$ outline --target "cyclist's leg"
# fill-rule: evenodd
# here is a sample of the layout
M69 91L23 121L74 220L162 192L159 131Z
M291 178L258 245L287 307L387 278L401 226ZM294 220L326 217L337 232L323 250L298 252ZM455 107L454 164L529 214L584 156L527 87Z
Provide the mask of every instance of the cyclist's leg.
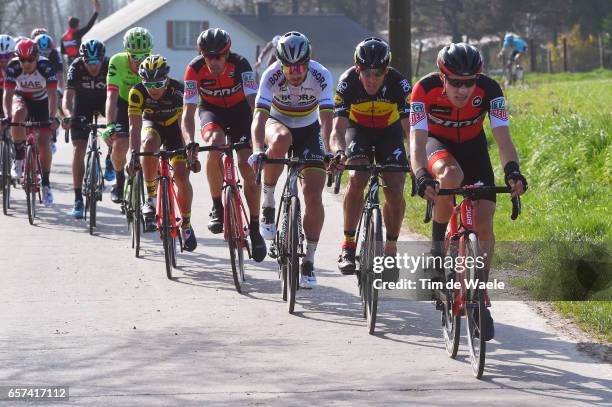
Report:
M11 127L11 136L14 144L15 154L12 172L13 177L20 177L22 168L22 163L25 158L25 149L26 135L25 128L21 127ZM12 107L12 122L21 122L25 121L28 114L27 100L18 95L14 95Z
M121 131L114 134L111 138L112 143L111 145L112 149L111 160L116 173L116 181L111 191L111 198L116 203L120 203L123 197L123 193L125 178L124 168L127 162L127 154L129 147L129 129L128 106L127 102L120 98L118 98L117 107L117 117L116 122Z
M187 166L186 156L174 156L170 162L173 169L174 179L177 189L177 198L179 209L181 214L182 222L181 226L184 228L190 227L191 211L193 196L193 189L189 179L189 170ZM161 137L162 142L167 150L175 150L184 147L184 142L182 138L180 124L176 123L168 127L156 126Z
M73 185L75 196L75 202L73 211L73 215L77 217L82 217L83 200L82 191L83 181L85 170L85 164L84 160L86 152L89 133L76 123L71 126L70 134L73 146L73 159L72 163ZM86 122L91 122L91 114L86 115ZM85 112L79 112L77 106L77 112L76 116L81 116Z
M383 209L383 218L386 229L386 238L383 252L387 255L395 255L397 252L396 244L398 239L404 215L405 207L405 201L403 193L406 175L405 173L383 173L385 203ZM386 166L407 166L408 164L404 143L404 137L402 128L399 121L381 132L381 136L376 139L375 153L377 162Z
M39 149L39 155L42 177L41 184L43 188L43 201L47 204L53 203L53 196L50 187L50 175L52 163L52 156L51 145L52 131L48 126L47 128L40 128L36 130L37 134L37 141ZM29 116L32 121L48 121L50 117L48 107L48 103L47 99L38 101L34 101L29 108Z
M157 174L158 162L157 157L145 156L141 158L141 163L143 174L143 179L147 196L147 200L143 206L142 212L146 219L146 230L154 230L154 224L153 220L156 214L157 196L158 191L157 186ZM141 148L143 152L155 153L159 151L162 141L159 133L153 123L144 119L141 132L142 138Z

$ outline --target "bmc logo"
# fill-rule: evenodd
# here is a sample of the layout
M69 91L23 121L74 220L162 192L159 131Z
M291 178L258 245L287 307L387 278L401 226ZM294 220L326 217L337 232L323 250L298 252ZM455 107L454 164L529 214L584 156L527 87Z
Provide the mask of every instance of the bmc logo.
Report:
M468 127L477 123L481 121L485 116L482 114L474 118L463 121L455 121L439 118L429 113L430 120L436 124L444 127L457 128Z

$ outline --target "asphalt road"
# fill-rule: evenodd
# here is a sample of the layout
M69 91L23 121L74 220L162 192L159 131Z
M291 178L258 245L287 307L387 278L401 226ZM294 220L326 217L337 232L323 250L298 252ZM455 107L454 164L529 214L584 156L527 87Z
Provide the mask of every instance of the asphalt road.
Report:
M180 253L174 282L165 277L162 248L157 234L145 235L143 257L135 259L122 215L105 193L95 236L88 236L85 223L69 217L73 197L70 173L70 148L62 143L54 159L52 179L55 195L55 206L41 209L35 226L28 225L23 190L15 191L11 216L0 216L0 386L70 386L70 401L52 403L85 406L290 405L446 405L480 401L484 405L559 406L612 405L612 368L578 351L572 340L558 334L529 304L521 302L495 302L491 311L496 321L496 339L489 342L485 375L479 382L472 377L464 339L457 360L447 358L441 337L439 315L430 302L383 299L375 336L367 334L354 277L342 277L334 266L342 233L340 201L327 192L324 199L327 216L316 260L319 286L313 291L300 290L295 315L289 315L280 295L275 262L269 259L260 264L248 263L245 294L238 294L233 286L226 245L206 229L207 215L211 205L204 174L192 176L195 192L193 222L200 244L194 253ZM4 401L1 405L24 405Z

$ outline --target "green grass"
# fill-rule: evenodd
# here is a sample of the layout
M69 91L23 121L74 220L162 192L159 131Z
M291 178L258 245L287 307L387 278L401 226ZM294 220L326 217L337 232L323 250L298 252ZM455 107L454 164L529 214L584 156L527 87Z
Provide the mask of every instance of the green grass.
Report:
M609 248L612 241L612 111L612 70L598 70L588 73L538 74L526 75L526 86L510 88L507 92L511 134L521 159L521 168L529 182L529 192L522 197L523 212L517 221L510 221L511 205L507 197L499 196L495 221L496 240L500 241L589 242L600 248ZM576 295L567 276L575 276L582 271L576 269L569 273L546 251L524 256L530 260L522 263L535 272L534 278L519 282L538 298L550 290L551 282L557 282L558 295L568 298ZM611 310L612 301L585 301L581 302L556 302L557 307L563 312L573 316L586 330L610 341L612 334ZM422 223L426 203L421 199L411 199L407 196L406 222L412 230L430 236L430 226ZM498 150L485 123L490 153L498 184L503 184L503 172L499 159ZM598 270L603 281L610 282L610 250L606 250L608 266ZM612 290L609 286L598 294L606 293L609 300ZM515 254L501 252L499 257L519 257ZM591 299L592 293L583 293L582 299Z

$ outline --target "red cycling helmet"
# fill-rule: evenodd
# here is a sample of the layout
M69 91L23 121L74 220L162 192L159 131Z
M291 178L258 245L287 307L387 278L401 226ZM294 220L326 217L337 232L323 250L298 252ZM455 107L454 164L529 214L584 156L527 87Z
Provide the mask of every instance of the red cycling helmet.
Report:
M19 41L17 45L15 50L16 54L19 58L29 58L37 56L39 52L36 42L30 39L24 39Z

